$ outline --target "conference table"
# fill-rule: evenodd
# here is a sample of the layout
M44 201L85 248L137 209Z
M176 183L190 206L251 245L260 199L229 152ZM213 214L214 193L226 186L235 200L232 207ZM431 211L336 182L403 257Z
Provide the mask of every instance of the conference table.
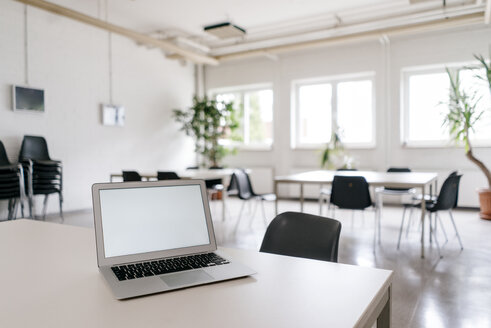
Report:
M232 174L234 173L235 169L230 169L226 168L224 169L192 169L175 171L178 176L182 179L195 179L210 180L221 179L223 183L226 187L229 183ZM152 172L145 172L139 173L142 178L147 181L157 180L157 171ZM223 191L221 196L222 204L222 220L225 221L226 213L226 203L227 193ZM122 181L123 175L122 173L110 173L110 182Z
M278 184L282 183L293 184L298 184L300 187L300 211L303 212L304 204L304 185L307 184L327 185L332 184L335 175L348 176L361 176L365 178L370 186L375 187L402 188L413 188L421 190L422 195L428 194L433 195L434 189L436 192L437 184L437 174L430 172L387 172L365 171L339 171L317 170L282 176L276 176L274 179L274 193L278 195ZM421 258L424 258L424 223L426 212L425 197L422 197L421 206L421 220L422 224L421 235ZM278 214L278 196L275 203L275 213Z
M371 327L376 321L378 327L390 327L392 271L305 259L220 247L220 251L256 270L254 276L120 301L115 299L97 267L94 229L24 219L0 223L0 256L2 263L0 274L0 327L132 327Z

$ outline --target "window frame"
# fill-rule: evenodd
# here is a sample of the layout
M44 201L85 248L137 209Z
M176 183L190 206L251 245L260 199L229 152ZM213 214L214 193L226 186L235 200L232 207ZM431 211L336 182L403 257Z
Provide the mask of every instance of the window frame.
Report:
M410 97L409 86L409 80L411 76L429 74L446 73L446 67L454 74L459 71L464 70L468 67L472 67L478 65L478 61L468 61L464 62L456 62L444 64L440 64L405 67L401 69L400 82L401 80L400 93L400 143L403 148L442 148L444 149L457 147L462 149L464 146L460 144L456 144L450 140L449 136L444 140L433 140L413 141L409 140L409 101ZM487 140L477 139L479 140L471 140L473 147L491 147L491 139Z
M246 125L249 130L248 122L250 118L246 118L245 107L245 93L250 92L266 90L270 90L273 94L272 113L272 137L271 144L262 143L260 144L253 144L235 141L231 141L223 146L227 147L236 148L240 150L263 151L269 151L273 149L275 140L274 136L275 116L275 95L273 85L273 83L267 82L263 83L241 85L213 88L208 90L207 94L210 99L216 99L217 94L236 93L240 94L242 104L244 105L244 116L243 120L244 124L244 138L251 132L248 130L246 132Z
M305 86L321 84L331 84L331 131L333 131L337 124L338 112L338 97L337 92L339 83L348 82L365 81L370 80L372 88L372 102L371 106L372 126L371 142L361 143L349 143L343 142L345 149L372 149L376 147L376 71L366 71L357 73L326 76L293 80L291 83L291 125L290 123L291 136L290 145L291 149L318 149L323 146L326 142L312 143L301 143L299 134L300 128L300 116L299 91L300 87Z

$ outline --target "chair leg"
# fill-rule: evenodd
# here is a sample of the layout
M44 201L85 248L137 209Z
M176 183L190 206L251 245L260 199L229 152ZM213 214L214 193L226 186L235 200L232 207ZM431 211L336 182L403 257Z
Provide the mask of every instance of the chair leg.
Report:
M412 222L412 214L414 209L412 207L409 209L408 220L406 230L406 237L407 239L408 235ZM418 224L418 228L419 230L419 226Z
M244 200L242 204L236 224L234 228L234 233L236 232L240 223L241 218L243 210L244 210L245 204L247 201Z
M433 240L433 238L432 240L433 232L432 215L432 214L430 211L428 215L429 217L429 232L430 230L429 238L429 242L431 246Z
M439 257L439 258L443 258L443 256L442 256L438 240L437 241L437 237L435 233L435 230L431 230L431 234L433 234L433 238L435 242L435 246L436 245Z
M322 216L322 210L324 199L323 195L319 195L319 216Z
M436 220L438 220L438 222L435 222L435 230L436 232L436 227L438 224L439 222L442 231L444 235L445 239L445 245L448 241L448 237L446 231L446 230L443 225L443 223L440 216L439 215L437 211L436 214Z
M60 212L61 222L64 223L64 218L62 206L63 200L62 194L60 192L59 194L59 204Z
M17 211L19 206L18 206L20 201L18 200L20 199L15 199L14 202L13 211L13 215L12 219L16 219L17 217Z
M8 204L8 215L7 220L11 220L12 219L13 211L13 199L9 199Z
M255 203L254 201L254 205L251 205L253 210L250 217L249 223L249 227L252 228L252 224L254 220L256 211L257 211L258 203L259 203L259 199L256 198Z
M406 212L407 208L405 206L404 208L402 218L399 234L398 239L397 248L399 251L400 247L401 237L403 229L405 217Z
M43 202L43 210L42 219L44 220L46 219L47 207L47 203L49 194L46 194Z
M457 237L462 250L464 249L463 246L461 239L459 234L454 220L453 215L451 210L449 210L449 212L451 220L452 223Z

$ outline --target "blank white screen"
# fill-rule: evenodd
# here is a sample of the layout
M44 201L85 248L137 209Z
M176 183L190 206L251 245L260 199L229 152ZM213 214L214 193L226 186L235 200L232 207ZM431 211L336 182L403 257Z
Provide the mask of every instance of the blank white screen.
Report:
M101 215L105 256L110 257L135 254L210 244L200 185L186 185L184 186L165 186L140 188L100 190Z

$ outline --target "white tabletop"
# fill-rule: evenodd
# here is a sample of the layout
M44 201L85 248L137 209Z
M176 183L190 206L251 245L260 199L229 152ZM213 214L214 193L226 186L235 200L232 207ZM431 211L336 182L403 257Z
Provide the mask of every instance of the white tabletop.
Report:
M333 179L335 175L350 176L364 176L368 183L374 186L403 187L419 187L424 186L434 181L437 177L437 173L425 172L396 172L356 171L340 171L319 170L300 173L284 176L279 176L275 177L275 182L304 183L332 183Z
M97 268L94 235L91 229L27 220L0 223L0 257L2 265L0 272L0 327L321 327L351 327L366 326L379 308L385 294L390 296L391 271L273 255L250 251L223 249L228 254L256 270L257 274L251 277L121 301L115 300Z

